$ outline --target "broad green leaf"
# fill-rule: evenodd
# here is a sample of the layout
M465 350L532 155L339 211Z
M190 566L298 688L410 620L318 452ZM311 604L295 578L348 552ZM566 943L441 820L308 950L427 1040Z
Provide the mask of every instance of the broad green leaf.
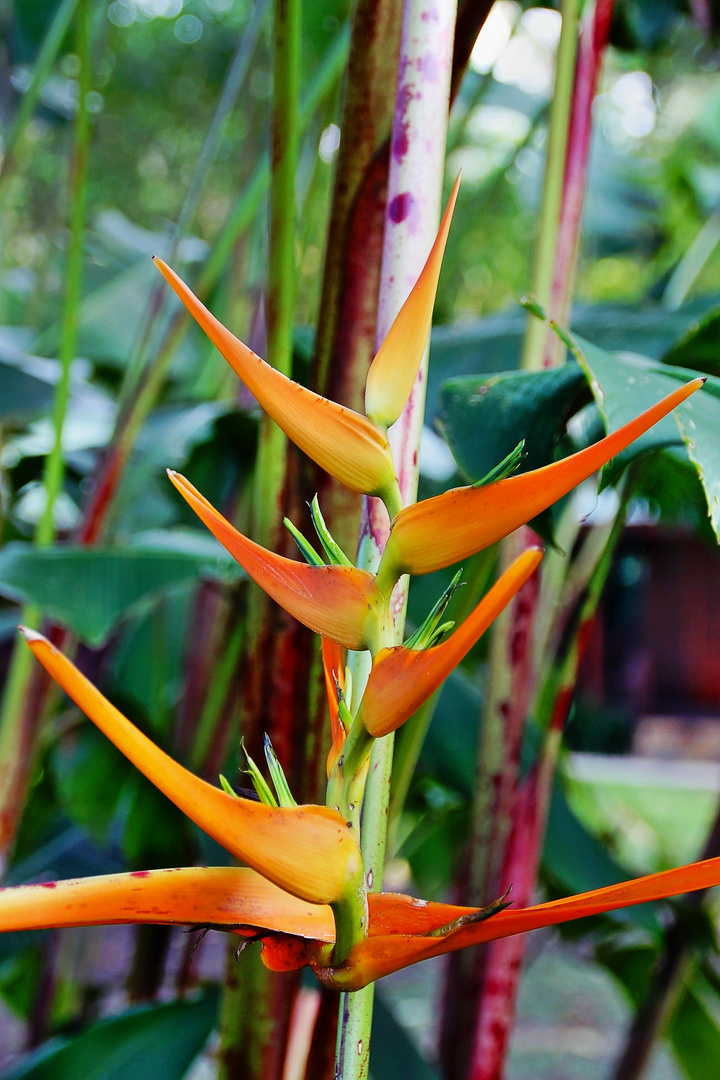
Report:
M14 365L0 362L0 422L4 423L26 420L47 410L52 402L54 388L48 383Z
M720 377L720 309L716 308L698 321L692 323L682 336L662 357L663 363L690 368Z
M688 1080L716 1080L720 1058L720 1000L717 993L700 971L695 971L690 984L680 998L668 1023L667 1032L674 1053Z
M372 1033L370 1057L370 1069L373 1080L397 1080L401 1077L416 1080L439 1080L439 1074L436 1068L424 1059L409 1035L385 1003L382 992L378 992L375 996L372 1025Z
M103 549L56 546L42 549L20 542L7 545L0 553L0 594L19 602L36 604L45 615L71 630L93 647L105 641L118 621L139 602L150 600L169 588L205 575L233 579L241 576L241 571L219 546L214 555L200 555L195 551L178 551L124 547Z
M556 778L552 793L542 859L543 871L562 896L579 893L628 880L633 875L614 860L600 842L584 825L569 806L561 780ZM634 922L648 929L656 930L658 925L656 916L651 905L639 905L621 911L610 916L624 922Z
M519 366L527 316L520 307L481 319L433 328L431 339L431 362L429 370L427 394L427 415L430 420L437 415L440 403L440 388L450 377L516 370ZM659 360L674 343L716 305L712 298L695 301L672 313L658 303L635 306L616 304L576 305L573 315L572 330L607 350L631 350Z
M694 371L661 364L636 355L618 354L612 355L578 338L584 357L581 362L588 374L594 396L610 430L614 430L676 388L696 375ZM720 539L720 379L709 376L705 386L647 433L624 453L635 455L651 450L684 443L690 458L697 467L704 489L711 521L716 534Z
M554 369L540 372L505 373L488 376L470 376L451 380L444 385L441 392L440 426L460 468L468 480L474 481L488 473L524 439L524 458L518 471L523 472L541 467L554 459L556 446L565 431L567 420L589 397L584 374L574 361Z
M142 1077L153 1077L164 1080L181 1080L195 1057L200 1053L214 1026L219 996L213 990L195 1001L182 1001L134 1008L121 1015L100 1021L73 1038L57 1038L40 1047L4 1075L3 1080L138 1080Z

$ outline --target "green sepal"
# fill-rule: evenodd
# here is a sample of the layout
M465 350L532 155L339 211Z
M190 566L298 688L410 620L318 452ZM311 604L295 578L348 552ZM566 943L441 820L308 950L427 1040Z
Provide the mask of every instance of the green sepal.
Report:
M298 804L292 795L282 767L271 743L269 736L265 732L264 737L264 751L271 778L277 797L278 805L286 807L294 807Z
M414 633L403 642L404 647L410 649L418 651L432 647L446 631L455 624L451 622L439 626L440 621L454 593L460 586L461 569L455 575L452 580L421 625L416 629Z
M525 439L522 439L507 456L483 477L472 485L475 488L482 487L506 478L514 473L520 466L526 455L524 450L525 444Z
M335 685L338 707L338 717L347 735L351 727L354 719L347 704L345 695L342 690L337 679L333 672L333 677Z
M248 768L244 771L248 773L258 796L261 802L269 806L277 807L278 803L270 788L256 764L247 751L245 747L244 738L241 741L241 749L245 756Z
M324 566L325 564L322 559L310 543L290 520L285 516L283 523L293 537L301 553L309 564L315 566Z
M334 539L327 527L319 507L318 497L315 495L310 505L312 521L323 549L330 564L341 566L350 566L354 565Z
M219 779L221 787L225 793L236 799L240 797L225 776L223 774L219 774Z

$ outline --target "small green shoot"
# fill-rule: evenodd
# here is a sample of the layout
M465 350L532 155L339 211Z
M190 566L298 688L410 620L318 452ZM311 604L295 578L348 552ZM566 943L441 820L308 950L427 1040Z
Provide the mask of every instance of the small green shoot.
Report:
M525 441L523 438L507 456L483 477L472 485L475 488L482 487L506 478L514 473L520 466L526 455L524 451Z
M268 735L264 733L264 751L271 778L277 797L277 802L280 806L289 807L297 806L296 801L292 795L283 769L278 759Z
M318 497L315 495L310 505L312 521L328 561L333 565L350 566L354 565L334 539L327 527L319 507Z
M256 764L247 751L243 738L241 741L241 749L245 756L247 764L247 769L243 770L250 776L251 780L261 802L269 806L277 807L278 803L270 788Z
M440 625L440 621L453 595L460 586L461 569L455 575L423 622L403 644L405 648L419 651L427 649L435 645L446 632L454 626L454 622L450 621Z
M283 523L293 537L301 553L309 564L315 566L321 566L326 565L310 543L290 520L285 516Z

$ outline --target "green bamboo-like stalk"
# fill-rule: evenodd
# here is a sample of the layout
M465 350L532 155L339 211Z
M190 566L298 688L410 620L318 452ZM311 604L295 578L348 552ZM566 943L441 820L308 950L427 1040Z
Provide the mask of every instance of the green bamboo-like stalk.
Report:
M220 148L228 119L232 112L244 83L270 8L270 0L262 0L256 5L240 37L236 52L228 71L199 155L173 231L169 251L163 256L171 265L175 263L182 238L187 236L195 218L206 183ZM167 286L160 277L151 293L126 367L120 392L121 407L140 375L140 367L167 300Z
M107 457L97 482L95 494L86 512L81 534L82 541L88 543L96 542L107 527L115 493L141 428L157 401L173 357L193 322L191 318L183 307L172 319L151 363L121 412ZM257 163L250 179L238 196L223 230L214 243L193 287L200 298L205 300L217 284L241 235L252 225L266 195L270 180L270 160L266 154ZM319 104L333 89L341 73L347 54L349 34L341 30L303 96L299 114L300 133L305 132Z
M541 206L540 227L535 255L532 291L544 307L549 308L552 295L556 251L562 203L574 74L577 49L580 0L562 0L562 28L557 54L556 71L548 134L546 162ZM543 366L548 329L545 323L529 316L522 358L522 370L535 370Z
M62 442L70 390L71 371L77 345L77 312L82 290L82 273L87 194L90 121L88 97L91 86L90 23L90 0L80 0L77 15L77 48L80 64L78 99L70 179L71 202L70 219L70 235L59 359L60 376L55 389L52 411L53 445L45 463L43 478L45 505L35 533L35 544L47 547L55 538L54 511L57 499L62 490L65 473ZM23 806L34 755L38 717L31 715L28 688L33 667L27 648L15 647L0 714L0 859L7 859L14 840L15 827ZM39 612L33 605L23 609L21 618L25 625L38 626ZM50 65L59 44L55 43L52 51L45 41L45 64ZM62 35L56 26L57 16L50 33Z
M79 0L62 0L55 13L34 64L31 79L6 134L4 155L0 169L0 215L2 214L7 190L7 183L16 166L20 145L39 100L42 89L56 59L60 47L74 15Z

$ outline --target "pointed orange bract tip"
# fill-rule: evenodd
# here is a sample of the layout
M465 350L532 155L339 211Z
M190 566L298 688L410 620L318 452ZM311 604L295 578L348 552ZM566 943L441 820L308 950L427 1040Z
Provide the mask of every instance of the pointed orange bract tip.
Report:
M391 451L384 431L366 417L318 395L290 379L264 361L238 339L214 317L173 270L157 257L155 264L193 317L268 414L297 446L326 471L354 491L387 499L396 512L396 481Z
M421 365L430 332L432 315L444 252L460 185L460 175L457 176L437 236L426 262L416 283L389 330L369 369L366 384L365 403L367 415L385 428L396 421L404 409Z
M195 776L168 756L121 714L78 670L69 660L41 635L25 636L29 646L44 668L78 706L134 765L185 814L234 856L292 895L313 903L334 903L346 897L363 879L362 859L351 829L338 812L322 806L271 807L258 802L235 798Z
M448 566L490 545L529 521L557 501L598 470L703 385L703 379L697 378L673 392L633 420L586 449L542 468L495 482L486 486L457 488L404 509L395 518L378 573L382 587L386 588L404 573L423 574Z
M446 926L463 916L472 916L473 910L438 904L427 905L423 902L384 894L369 896L370 924L368 939L353 947L345 964L337 968L323 967L321 951L310 949L308 958L318 977L324 984L339 990L357 990L378 979L417 962L474 945L582 918L720 885L720 858L715 858L559 900L518 910L504 910L485 920L467 923L440 936L427 936L429 930Z
M368 732L375 737L382 737L402 725L441 684L463 658L534 572L542 559L543 550L533 547L522 553L503 574L461 626L445 642L426 650L412 650L402 646L381 650L375 658L362 703L360 715Z
M353 567L339 566L312 566L282 557L253 542L237 530L180 474L168 469L168 475L172 483L208 528L260 587L294 617L314 631L348 648L359 650L373 647L379 630L383 606L371 574Z
M0 932L81 926L122 924L209 925L228 927L249 926L326 942L334 941L334 923L331 909L323 905L307 903L282 890L251 869L235 867L191 867L109 875L0 889Z

